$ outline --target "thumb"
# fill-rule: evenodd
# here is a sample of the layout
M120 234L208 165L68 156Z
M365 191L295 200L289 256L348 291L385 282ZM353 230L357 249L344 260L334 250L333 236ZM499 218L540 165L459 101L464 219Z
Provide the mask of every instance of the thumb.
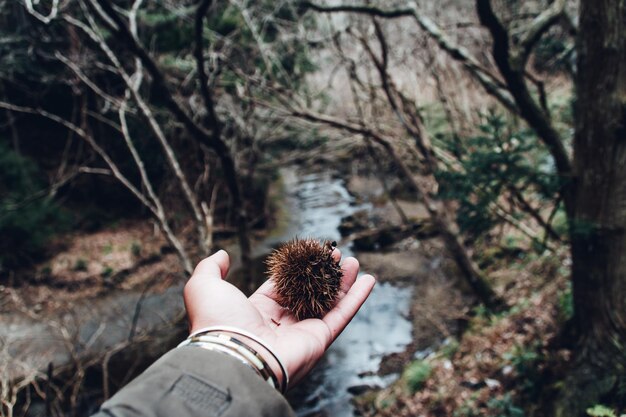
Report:
M209 257L202 260L196 267L193 273L192 278L194 277L208 279L224 279L228 273L230 262L228 253L224 250L220 250Z

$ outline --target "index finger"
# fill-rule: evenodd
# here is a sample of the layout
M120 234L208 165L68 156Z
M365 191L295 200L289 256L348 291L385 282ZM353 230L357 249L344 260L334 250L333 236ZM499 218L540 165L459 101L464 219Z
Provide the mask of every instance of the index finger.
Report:
M331 344L345 328L356 314L371 292L375 284L376 280L372 275L367 274L358 278L351 287L348 292L337 304L334 308L325 315L322 319L329 329L331 334Z

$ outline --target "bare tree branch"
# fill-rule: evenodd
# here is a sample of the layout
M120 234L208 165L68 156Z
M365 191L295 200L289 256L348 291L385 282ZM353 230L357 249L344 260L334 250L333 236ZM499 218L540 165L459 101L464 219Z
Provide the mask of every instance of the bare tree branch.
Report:
M563 180L563 188L566 201L570 201L568 183L571 176L571 163L561 137L551 124L548 117L530 95L524 81L524 71L518 72L511 66L510 57L509 34L493 12L489 0L477 0L477 8L481 23L490 30L494 41L494 58L499 70L506 82L508 92L502 91L499 81L487 71L463 48L454 45L431 20L417 13L417 7L413 1L410 8L391 10L384 10L376 7L344 5L334 6L322 6L306 1L302 4L315 11L327 13L338 12L353 12L386 18L397 18L411 15L423 29L453 58L462 63L484 88L510 110L521 115L536 132L548 148L554 160L559 174ZM525 45L532 47L543 32L558 20L563 10L560 0L534 21L523 40Z
M216 114L215 105L211 91L209 89L209 79L205 69L203 39L204 19L214 0L202 0L197 7L195 17L194 36L195 40L194 55L196 62L196 69L200 86L201 95L204 101L207 114L208 123L213 127L213 135L221 135L222 126Z
M236 213L239 239L244 265L249 265L250 239L248 235L247 218L244 201L234 160L228 147L222 138L218 135L219 131L213 125L211 134L196 123L179 104L172 94L171 89L165 78L153 59L129 28L120 17L109 0L89 0L89 3L107 25L108 20L113 22L115 26L109 25L109 28L124 45L128 49L139 58L150 75L154 84L162 93L166 106L170 111L186 128L194 139L216 152L220 160L225 175L225 179L232 197Z
M103 173L111 174L135 196L145 207L149 209L158 220L162 221L164 218L158 210L138 188L133 185L127 177L123 174L115 163L105 151L96 142L88 132L59 116L41 109L37 109L19 106L0 101L0 108L8 109L17 112L39 115L62 125L76 134L88 143L105 162L109 168L110 172L82 168L82 172ZM171 231L166 221L162 225L167 238L177 251L183 261L186 272L191 273L193 269L188 259L185 260L186 254L181 244Z
M572 171L571 162L561 137L552 124L549 119L532 97L525 83L523 69L513 67L511 63L511 50L509 40L509 34L492 9L490 0L476 0L476 6L480 21L491 33L493 41L493 56L497 66L517 104L521 115L535 131L548 148L555 162L558 174L561 175L565 206L571 208L572 199L570 186ZM526 42L531 42L531 38Z
M566 0L555 0L550 6L535 18L525 30L525 32L519 41L519 51L512 55L513 67L517 66L519 70L523 69L528 59L528 57L532 49L542 36L548 29L562 18L564 12Z
M167 160L175 175L181 187L184 196L192 210L198 232L199 246L206 255L208 251L205 224L201 211L200 204L192 190L176 156L174 151L148 105L139 93L139 88L141 84L143 67L140 60L136 59L136 70L132 76L128 75L117 57L109 47L101 34L97 32L98 28L87 12L87 16L91 24L91 28L74 19L67 16L66 20L83 30L92 40L96 42L117 70L117 74L122 78L127 87L126 100L131 96L137 104L141 113L147 121L149 126L163 149ZM129 16L131 33L136 34L136 14L142 1L138 0L134 3ZM124 104L124 116L126 111L126 104Z
M46 24L48 24L55 19L58 13L59 4L59 0L52 0L52 4L48 15L44 15L35 10L32 0L24 0L25 5L29 13L36 18Z
M502 83L479 63L478 60L471 55L468 50L456 44L444 34L444 32L429 18L418 13L416 4L413 1L410 8L391 10L384 10L379 8L367 6L352 6L348 5L332 6L322 6L306 1L302 4L313 10L326 13L341 12L353 12L386 18L413 17L421 28L445 51L454 59L462 64L477 81L484 87L487 92L495 98L508 109L514 113L519 113L515 102L509 93L503 88Z
M77 64L70 59L65 56L58 51L55 51L55 57L73 71L80 80L91 89L99 96L106 100L110 101L112 103L117 107L121 106L120 100L110 95L105 92L95 83L90 80L84 73Z
M313 122L321 123L353 133L367 136L383 147L394 162L402 174L403 179L407 181L412 189L422 201L438 231L440 231L448 249L468 283L480 299L486 306L495 310L502 309L505 305L503 300L495 294L480 270L468 255L467 250L462 241L455 223L449 220L446 211L441 209L437 203L430 197L430 193L422 183L416 179L410 169L401 158L392 144L384 137L366 126L357 125L340 119L325 115L320 115L304 109L292 109L291 115Z

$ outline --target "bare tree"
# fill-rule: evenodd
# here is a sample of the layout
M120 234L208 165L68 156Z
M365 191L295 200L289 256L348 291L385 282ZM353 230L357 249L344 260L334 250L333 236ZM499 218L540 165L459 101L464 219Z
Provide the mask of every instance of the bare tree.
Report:
M61 21L84 35L95 48L91 57L104 57L104 61L89 67L99 66L116 75L127 88L122 95L109 91L82 69L78 62L79 56L67 56L59 49L53 55L61 62L89 89L104 102L104 111L111 109L117 113L117 123L100 116L97 121L114 128L124 140L140 175L141 187L135 186L115 165L110 156L104 157L106 150L99 146L96 152L102 157L113 175L137 197L155 217L164 233L181 258L185 270L191 274L192 264L183 243L178 240L170 226L168 216L148 176L142 156L138 153L128 126L128 113L144 121L161 147L183 197L191 211L197 234L197 250L202 257L209 252L213 225L211 203L200 200L200 195L193 188L168 137L167 129L157 119L151 99L142 85L147 75L151 84L161 92L167 109L201 147L215 154L220 162L224 183L230 193L244 266L249 264L250 243L249 228L244 195L232 145L228 145L224 133L225 125L218 114L214 90L219 71L207 74L205 18L212 5L211 1L199 1L194 16L195 68L191 76L195 73L203 106L202 111L192 106L186 109L163 71L142 43L138 34L137 14L144 5L142 1L134 1L128 10L123 11L108 1L82 0L78 2L79 9L55 1L49 14L42 14L31 0L24 0L24 5L30 15L46 24ZM63 125L80 136L92 136L86 126L78 126L51 113L36 109L31 109L5 102L0 105L4 109L42 115ZM133 67L130 71L120 57L124 48L134 56ZM104 30L114 34L113 40L102 35ZM95 138L91 137L87 142L97 146ZM102 172L84 168L81 172ZM239 132L229 127L230 134Z
M439 163L429 137L423 125L423 119L416 103L403 94L395 84L389 73L389 46L380 23L373 18L372 22L380 54L376 53L371 42L365 35L357 33L352 27L348 33L364 50L380 81L380 92L383 102L397 119L404 133L411 139L418 154L421 166L421 179L417 179L415 174L398 152L393 141L374 124L366 120L358 106L356 123L339 118L316 113L301 107L292 107L291 115L313 122L320 123L360 135L378 144L390 158L398 169L402 180L418 195L444 241L461 274L478 298L487 306L496 310L504 306L502 299L496 295L482 272L473 260L460 235L459 228L454 219L454 210L450 204L437 199L432 191L438 188L434 174L439 170ZM343 50L339 49L340 59L346 63L352 88L364 88L373 102L378 99L377 93L372 93L376 88L369 83L360 80L356 70L356 63L348 58ZM327 9L315 6L317 11L326 11ZM335 42L340 35L334 35Z
M218 119L212 95L207 85L208 79L206 75L203 54L203 19L211 4L211 0L204 0L200 2L196 11L195 26L195 48L196 68L202 95L205 105L209 131L190 116L175 99L172 93L172 89L154 60L123 20L120 14L114 10L113 5L107 0L91 0L87 3L100 19L101 23L111 30L122 44L141 61L152 78L152 82L160 89L165 98L165 103L170 112L184 125L193 138L216 153L221 163L224 174L225 181L230 191L236 216L239 239L243 263L247 266L250 260L250 238L248 234L248 221L243 194L241 190L240 180L233 156L223 138L221 121Z
M626 8L623 2L608 0L601 4L582 0L580 10L580 28L576 28L566 9L566 1L554 1L525 23L515 27L515 33L501 18L490 0L476 0L476 10L481 23L489 32L492 42L492 56L498 75L486 68L466 50L453 44L441 29L429 19L421 15L416 4L411 2L409 7L387 10L367 5L341 5L327 6L305 3L312 9L322 12L350 12L390 19L409 16L452 58L461 63L472 77L479 81L486 91L512 112L522 117L536 133L552 157L560 182L560 195L568 217L573 265L572 273L575 313L572 322L575 328L575 358L556 408L556 415L582 415L586 407L615 392L626 369L623 352L626 345L626 309L624 291L624 258L620 252L624 245L626 222L624 207L626 199L621 184L624 180L624 127L626 123L623 99L626 69ZM562 24L570 35L577 36L578 67L575 82L577 98L577 118L573 152L568 147L568 138L557 129L548 110L543 83L527 72L529 57L544 34L557 24ZM537 211L527 205L526 210L539 221ZM520 205L526 205L522 199L515 197ZM499 10L507 8L498 2Z

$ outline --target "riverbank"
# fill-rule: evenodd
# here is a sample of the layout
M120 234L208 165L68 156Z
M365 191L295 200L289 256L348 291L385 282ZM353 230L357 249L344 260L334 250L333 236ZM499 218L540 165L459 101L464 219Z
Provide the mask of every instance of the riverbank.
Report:
M568 286L567 269L569 257L566 247L539 255L530 248L518 247L511 248L489 247L478 241L474 247L478 259L496 290L511 307L495 316L476 303L458 276L455 265L448 259L442 242L436 238L421 240L409 237L377 251L355 253L364 269L376 275L379 281L407 283L414 285L410 316L413 327L413 340L404 351L387 356L381 363L379 374L399 373L400 377L389 388L368 390L354 400L358 415L375 417L444 416L521 416L522 409L533 409L527 404L537 404L557 389L544 384L549 369L559 369L569 358L571 352L564 350L555 352L551 347L552 341L558 338L558 331L571 312L571 290ZM368 222L377 219L384 225L395 215L398 221L397 208L383 197L364 194L358 186L350 192L374 203ZM408 209L405 214L412 221L422 221L411 212L409 202L399 200L397 205Z
M569 256L566 246L551 252L537 253L533 247L519 246L520 239L512 239L510 246L490 246L481 241L474 243L472 248L478 261L497 291L510 307L505 311L494 316L478 305L458 275L455 264L446 256L446 248L436 236L423 240L402 236L390 246L388 235L381 235L384 239L375 250L355 251L363 269L377 276L378 282L390 282L414 286L409 317L412 323L412 341L403 351L388 355L381 361L378 374L400 374L388 388L364 390L354 401L358 414L371 417L448 416L462 417L485 416L523 416L522 410L534 410L529 404L537 404L554 393L557 387L546 386L544 382L550 380L547 371L562 368L571 354L566 350L553 351L552 342L559 337L558 331L571 313L572 304L567 275ZM418 223L428 220L421 204L396 196L395 202L376 185L380 178L373 176L350 176L347 182L348 189L356 200L371 205L370 209L347 220L344 227L352 233L360 224L383 229L404 219ZM368 246L377 247L377 241L367 241Z
M551 346L571 308L571 293L567 284L567 277L558 268L567 259L563 253L554 258L530 258L511 270L493 270L492 274L510 275L510 287L503 293L511 309L496 315L491 315L479 307L473 310L465 332L458 337L450 338L439 348L413 359L405 364L402 377L387 389L369 392L355 400L359 413L364 416L390 417L415 416L514 416L531 415L542 400L554 394L558 387L544 385L552 369L557 369L567 362L571 352L564 350L555 351Z
M344 256L356 256L361 264L361 271L374 274L379 281L374 291L357 316L305 381L290 392L288 398L299 416L325 416L348 417L354 414L353 396L366 393L354 401L359 412L378 414L377 403L389 404L389 397L404 398L396 390L404 386L407 365L458 345L466 328L474 325L470 308L473 302L440 240L433 233L420 240L410 234L385 236L385 241L368 240L368 245L352 245L353 234L341 237L339 230L364 228L366 232L402 224L403 218L415 223L428 221L424 206L407 196L388 194L376 174L364 170L335 170L336 162L303 168L287 167L281 170L281 179L271 187L276 209L273 229L257 235L253 255L261 280L264 256L279 243L297 236L337 240ZM30 299L13 296L14 306L37 306L22 311L31 325L23 321L4 330L25 340L29 333L38 332L41 340L57 340L56 344L32 342L12 346L39 374L53 361L56 376L66 369L71 380L77 372L87 372L89 381L111 379L105 390L112 392L184 337L185 329L181 294L184 276L175 256L150 225L127 224L89 235L79 235L67 242L67 248L49 261L50 273L59 278L54 286L44 280L41 285L30 288ZM243 286L249 277L243 277L237 266L238 251L234 240L221 240L218 245L227 247L233 261L229 280ZM97 403L101 389L93 385L82 389L92 391L91 404ZM33 328L32 320L38 318L42 322Z
M59 278L56 285L42 282L40 286L9 289L12 306L5 306L5 317L0 332L5 341L6 352L1 358L15 377L37 380L71 396L74 389L80 394L73 397L80 415L88 415L95 405L112 393L184 337L185 329L181 292L184 278L173 254L167 252L165 243L147 226L134 226L126 224L95 234L78 236L67 243L67 250L59 252L50 263L50 270ZM290 392L289 399L299 415L352 416L353 410L350 400L360 387L386 386L395 378L377 375L380 363L387 354L401 351L411 342L410 301L413 293L409 284L381 282L348 328L332 346L307 380ZM253 253L259 272L263 270L263 257L276 245L295 236L309 236L340 241L338 229L342 218L368 205L360 205L347 191L344 178L326 170L286 168L276 190L277 213L276 226L261 239L257 239ZM228 248L233 264L228 279L235 282L247 278L238 273L236 247ZM51 362L53 376L49 381L44 373ZM351 256L350 245L341 245L344 256ZM109 275L101 273L104 265L117 271ZM143 243L140 252L133 243L138 240ZM81 261L87 254L91 256L83 266ZM34 409L44 405L35 401ZM385 339L377 336L385 332ZM77 385L68 386L68 380ZM158 251L160 256L150 256Z
M417 355L433 350L447 339L456 337L465 327L469 309L473 302L473 297L469 294L460 278L454 262L448 257L442 241L435 236L425 239L418 239L413 236L405 237L400 236L395 243L373 250L355 250L355 255L359 260L362 270L374 275L379 282L387 282L413 289L408 317L412 324L412 341L401 351L386 355L383 359L377 372L381 375L401 374L407 364ZM429 218L426 210L421 203L411 200L385 194L379 173L363 174L350 176L347 180L347 188L356 200L369 205L369 210L363 213L360 222L374 228L383 228L402 224L403 218L410 222L416 223L427 222Z

